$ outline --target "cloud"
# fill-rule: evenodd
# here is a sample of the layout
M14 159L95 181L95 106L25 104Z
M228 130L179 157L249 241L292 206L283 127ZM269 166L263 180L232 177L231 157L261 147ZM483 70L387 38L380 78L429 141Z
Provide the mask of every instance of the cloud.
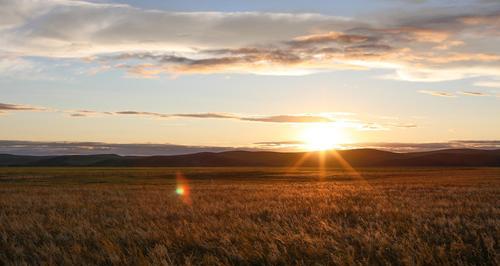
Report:
M414 128L418 126L413 123L402 123L396 118L391 121L384 119L383 123L369 122L365 122L351 117L355 115L354 113L339 112L329 113L307 114L291 114L269 115L246 115L226 113L207 112L205 113L164 113L144 111L129 110L121 111L99 111L86 109L76 110L60 110L43 107L15 104L0 103L0 113L11 111L30 111L37 112L50 110L59 113L66 114L70 117L75 118L132 116L142 116L161 119L180 118L211 119L225 119L250 122L275 123L305 124L310 123L330 123L339 128L349 128L359 130L388 130L391 128Z
M386 125L398 128L414 128L418 127L417 124L413 123L389 123Z
M474 91L462 91L460 92L459 93L466 96L490 96L490 95L485 93Z
M370 148L390 151L397 152L407 152L428 151L444 149L484 149L491 150L500 149L500 140L454 140L447 142L421 143L401 143L381 142L363 143L347 144L343 145L343 149L364 148Z
M344 118L347 116L353 116L353 113L344 113L340 112L334 113L304 114L265 115L246 115L226 113L164 113L141 111L132 111L134 110L111 112L104 112L85 110L87 111L74 112L70 115L73 117L83 117L103 115L118 115L143 116L162 119L177 118L217 119L226 119L252 122L275 123L307 124L308 123L330 123L339 128L349 128L364 131L369 131L388 130L392 128L416 128L418 124L412 123L404 123L395 118L389 119L390 121L386 121L387 119L381 123L361 121L353 118Z
M328 33L323 33L307 35L296 37L291 41L287 43L292 46L301 47L314 46L320 44L328 44L335 43L348 44L352 44L369 43L377 41L378 37L356 34L347 34L339 32L326 32Z
M0 76L10 78L16 77L24 79L33 79L39 75L41 70L39 66L38 66L33 62L24 58L10 54L2 53L0 49Z
M168 155L185 154L203 152L215 152L228 151L238 149L238 147L219 147L197 146L193 146L169 144L119 144L96 142L47 142L25 141L14 141L0 140L0 154L35 155L78 155L101 154L136 155ZM253 149L249 146L248 151Z
M385 126L378 123L369 122L367 123L352 123L353 127L357 128L362 131L384 131L389 130L389 128Z
M422 93L434 96L440 97L444 97L453 98L457 97L455 94L447 92L442 91L424 90L420 90L419 93ZM459 91L456 93L461 95L468 96L487 97L495 96L494 95L486 93L475 91Z
M362 121L353 117L354 113L340 112L309 114L291 114L269 115L248 115L225 113L208 112L204 113L164 113L144 111L129 110L121 111L99 111L86 109L76 110L61 110L27 105L0 103L0 113L10 111L32 111L37 112L50 110L59 113L65 114L72 118L104 117L133 116L141 116L161 119L182 118L207 119L226 119L238 121L252 122L273 123L305 124L312 123L329 123L338 128L347 128L364 131L390 130L392 128L417 128L416 124L407 122L403 123L397 118L382 117L384 121L382 123L370 121Z
M456 97L454 94L446 92L441 91L425 90L420 90L417 92L430 95L434 96L443 97L447 97L451 98Z
M0 114L1 112L18 111L37 111L35 112L42 111L47 111L48 109L43 107L39 107L27 105L17 104L0 103Z
M197 118L209 118L232 119L241 119L241 118L236 116L236 115L220 113L197 113L189 114L185 113L182 113L178 114L173 114L169 116L174 117L178 117Z
M479 81L474 83L474 86L485 87L496 88L500 88L500 80L494 80L490 81Z
M500 77L499 49L500 5L473 4L467 8L422 9L409 13L401 12L391 15L375 14L362 19L303 13L227 12L176 12L144 9L118 4L62 0L32 1L2 1L0 32L0 45L4 51L20 56L37 56L55 58L85 58L103 70L117 68L137 77L155 78L163 74L171 75L195 73L238 73L298 75L342 69L385 69L393 71L389 78L413 81L438 81L460 79L470 77Z
M375 68L392 69L396 72L390 78L414 81L439 81L481 76L498 76L500 57L497 50L481 52L467 52L468 45L465 40L459 40L459 33L469 33L458 26L471 25L471 33L476 34L480 25L488 27L490 20L500 17L500 13L481 16L463 15L450 16L442 18L442 23L431 22L437 18L419 22L428 25L429 28L413 25L408 21L405 26L382 27L378 28L369 27L354 27L342 32L331 32L301 35L287 41L274 42L270 44L217 49L213 50L201 49L193 53L185 53L181 56L165 52L128 54L128 59L146 59L147 63L127 65L130 73L140 76L150 77L165 73L215 73L228 72L266 74L304 74L327 70ZM453 51L452 48L460 46L464 51ZM479 20L472 24L471 20Z
M417 124L413 123L402 123L396 120L399 120L397 119L392 119L395 121L391 122L369 122L353 121L351 122L347 121L343 126L347 128L352 128L357 129L363 131L384 131L392 129L390 128L408 129L413 128L417 128L418 126ZM342 123L341 126L339 127L342 127Z
M80 1L47 0L43 1L3 1L8 3L4 9L4 13L22 13L15 23L9 23L13 27L6 30L9 48L21 52L28 52L43 56L75 57L103 53L152 50L187 51L200 48L204 49L224 47L234 48L254 43L267 43L291 38L315 28L322 29L333 27L346 28L346 19L315 14L301 14L242 12L175 12L143 9L122 5L103 3L92 3ZM27 11L21 10L23 6L28 6ZM16 48L13 44L20 45Z
M259 146L257 147L270 148L276 148L291 147L295 147L303 145L305 145L305 142L301 141L267 141L263 142L257 142L253 144Z
M90 110L77 110L75 111L65 111L72 117L89 117L94 116L109 115L113 115L113 113L111 112L101 112Z
M243 116L234 114L220 113L179 113L167 114L151 112L133 111L120 111L113 113L119 115L139 115L156 117L161 118L173 118L177 117L186 118L204 118L227 119L232 119L244 121L264 122L279 123L317 123L332 122L334 121L330 118L322 116L308 115L287 115L265 116Z
M187 117L185 118L232 118L237 119L238 117L234 115L229 114L215 113L190 113L166 114L154 112L138 111L127 111L107 112L103 112L91 110L78 110L74 111L66 111L73 117L85 117L107 115L129 115L148 116L162 118Z
M331 122L335 121L330 118L320 116L308 115L277 115L279 116L257 117L241 117L238 119L245 121L271 122L276 123L324 123Z
M170 115L158 113L152 112L134 111L117 111L119 112L114 112L114 114L121 115L134 115L151 116L165 118L171 117Z

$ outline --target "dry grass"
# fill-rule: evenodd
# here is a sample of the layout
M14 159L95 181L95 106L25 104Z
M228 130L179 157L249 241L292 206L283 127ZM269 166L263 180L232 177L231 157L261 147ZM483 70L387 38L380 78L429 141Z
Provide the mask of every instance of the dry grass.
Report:
M309 169L288 173L281 169L183 169L191 188L191 205L186 205L175 192L174 169L66 169L0 168L0 264L101 264L154 264L177 265L181 264L286 265L355 265L496 265L500 263L499 247L500 225L500 169L368 169L359 171L363 179L354 178L339 170L330 170L321 181L313 170Z

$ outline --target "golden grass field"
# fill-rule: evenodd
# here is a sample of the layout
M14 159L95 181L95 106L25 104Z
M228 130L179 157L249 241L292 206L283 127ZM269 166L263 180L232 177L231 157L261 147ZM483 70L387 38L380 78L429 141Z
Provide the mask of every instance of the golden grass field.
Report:
M314 169L239 168L0 168L0 265L40 264L47 265L125 265L198 265L486 265L500 265L500 169L496 168L358 169L358 175L332 168L321 175ZM176 194L176 175L182 173L188 185L181 195Z

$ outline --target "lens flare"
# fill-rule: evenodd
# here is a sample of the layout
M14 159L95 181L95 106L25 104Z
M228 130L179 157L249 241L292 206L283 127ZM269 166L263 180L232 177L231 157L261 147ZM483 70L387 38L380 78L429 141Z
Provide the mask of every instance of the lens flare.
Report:
M180 195L184 195L185 191L183 187L178 187L176 190L176 194Z
M190 189L187 178L180 172L176 172L176 183L177 183L175 192L185 204L189 205L193 204L192 203L190 196Z

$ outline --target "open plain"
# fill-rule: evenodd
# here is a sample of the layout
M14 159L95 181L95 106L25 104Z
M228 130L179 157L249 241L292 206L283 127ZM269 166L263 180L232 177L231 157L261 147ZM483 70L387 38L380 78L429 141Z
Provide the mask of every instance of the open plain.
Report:
M0 168L0 264L81 264L153 264L176 265L208 264L263 265L388 265L498 265L500 261L499 249L500 229L500 168L370 168L353 171L329 169L320 173L314 168L287 169L283 168Z

